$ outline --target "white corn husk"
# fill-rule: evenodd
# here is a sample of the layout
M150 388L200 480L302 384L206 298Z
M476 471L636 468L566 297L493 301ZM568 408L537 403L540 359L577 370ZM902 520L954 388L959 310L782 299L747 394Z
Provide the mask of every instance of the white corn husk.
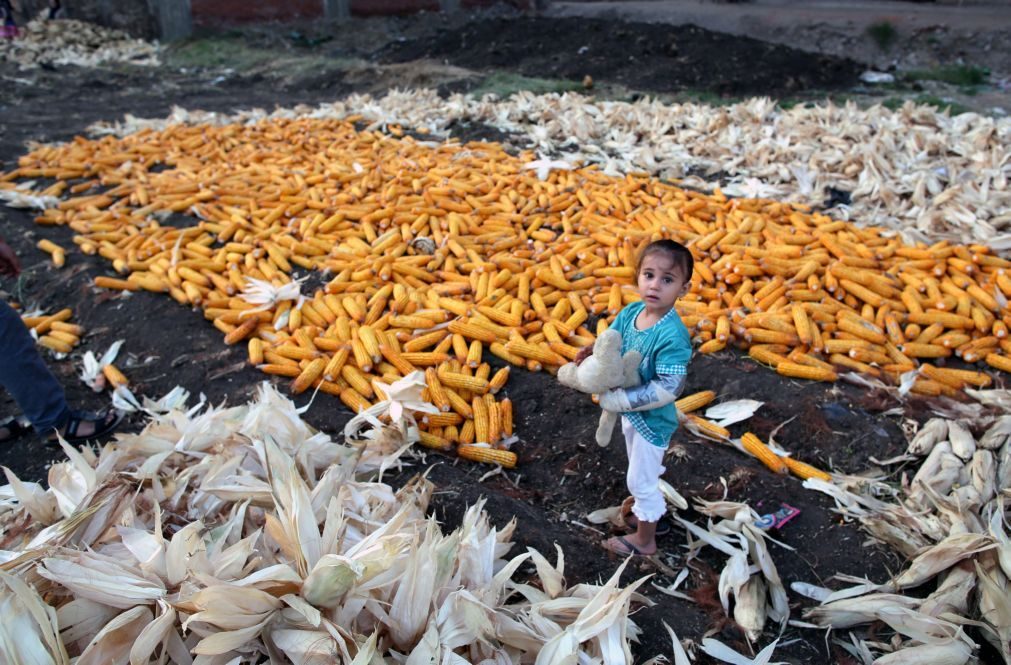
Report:
M917 556L910 564L893 582L894 586L900 589L918 586L931 579L938 573L948 569L960 561L994 548L995 544L989 536L971 533L963 533L950 536Z
M69 665L69 657L59 634L60 628L56 611L47 605L33 588L17 577L0 570L0 617L0 654L6 655L5 662L18 663L51 663L55 665Z
M964 464L962 460L952 452L951 443L944 441L934 446L910 483L910 497L914 500L924 501L923 494L925 486L939 494L946 494L952 486L957 481Z
M150 608L142 605L125 611L107 623L85 648L81 654L75 661L75 665L107 665L111 663L126 662L130 655L131 647L138 639L147 626L151 624L153 616Z
M964 461L968 461L972 456L976 449L976 441L966 426L961 423L953 420L948 422L948 440L951 444L952 452L957 456Z
M774 640L757 654L754 659L748 658L737 652L714 638L704 638L702 642L702 651L719 661L736 665L787 665L780 662L772 663L771 658L774 650L778 643L778 639Z
M852 598L846 598L832 601L805 611L804 617L816 625L838 629L848 628L876 620L879 612L882 608L901 607L911 609L919 606L920 600L901 595L888 593L873 593Z
M102 371L104 367L114 362L122 345L125 340L116 340L102 356L100 359L96 359L92 351L86 351L82 359L82 369L80 375L82 381L96 392L100 392L105 388L106 380Z
M974 562L979 584L979 605L982 619L990 628L992 632L984 632L984 637L998 648L1007 663L1011 660L1011 602L1007 590L1009 578L1003 573L999 567L991 563L985 567L978 561Z
M752 575L735 596L735 603L733 611L733 617L735 621L745 632L751 642L757 641L761 634L765 624L767 612L765 584L761 575Z
M1003 446L1011 435L1011 415L1002 415L989 427L979 439L978 444L980 447L988 450L995 450Z
M159 65L159 44L132 38L124 32L111 28L73 19L48 20L43 13L20 28L17 38L0 41L0 59L18 63L22 70L45 65L72 65L80 67L96 67L110 63L128 63L134 65Z
M964 665L972 656L972 647L961 641L954 641L944 644L923 644L911 646L903 645L901 649L877 658L873 661L874 665Z
M917 431L907 448L907 453L912 455L921 456L929 454L936 444L947 439L948 433L948 420L943 418L931 418Z
M930 616L939 617L943 614L958 616L965 616L969 611L970 595L976 585L976 575L971 565L967 562L963 562L949 569L935 591L928 596L919 607L919 611Z
M1001 490L1011 487L1011 438L1008 438L1000 448L997 454L997 474L995 482L997 488Z
M22 644L37 652L40 644L54 657L21 661L67 663L60 649L82 654L80 662L146 662L153 659L177 663L212 663L286 656L294 662L353 662L366 665L392 648L419 663L434 652L445 663L535 661L535 654L558 650L585 662L627 663L639 631L628 615L630 602L649 603L631 587L618 587L618 573L605 585L566 585L561 549L554 565L534 550L506 560L516 522L494 529L479 502L467 509L460 528L445 535L427 509L434 487L420 474L397 491L372 479L377 467L362 471L360 450L335 443L303 424L292 402L264 384L253 404L229 408L197 407L186 412L180 402L153 413L144 433L127 435L99 451L66 449L71 458L56 474L63 499L35 484L0 488L9 503L0 514L0 528L11 519L28 522L27 530L4 556L5 566L15 566L50 589L45 598L55 607L39 604L27 616L12 591L0 583L0 604L10 610L10 625L25 636ZM533 562L536 584L511 579L525 562ZM25 520L32 510L41 511L53 524ZM0 660L6 660L15 647L4 647ZM69 517L62 517L61 508L77 507ZM154 456L159 462L139 471Z
M981 504L985 504L996 496L997 488L996 484L997 472L997 466L995 458L992 452L986 449L979 449L974 454L968 466L968 470L972 486L979 494Z

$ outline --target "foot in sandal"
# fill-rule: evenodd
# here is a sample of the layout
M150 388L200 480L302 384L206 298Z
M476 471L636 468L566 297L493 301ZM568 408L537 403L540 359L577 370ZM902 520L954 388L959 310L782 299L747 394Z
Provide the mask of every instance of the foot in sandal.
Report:
M624 536L612 537L603 543L604 548L611 552L623 556L650 556L656 554L657 550L655 541L643 542L637 540L635 533Z
M100 413L91 413L74 411L67 421L59 431L59 435L67 442L74 445L83 443L89 440L99 438L114 431L122 420L123 416L117 411L110 409ZM58 436L54 433L45 439L48 444L58 444Z

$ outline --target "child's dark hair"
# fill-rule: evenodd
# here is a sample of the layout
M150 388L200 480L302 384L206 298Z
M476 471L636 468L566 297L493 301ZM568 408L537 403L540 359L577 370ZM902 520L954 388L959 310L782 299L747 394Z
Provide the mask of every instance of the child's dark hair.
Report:
M693 274L694 264L694 259L689 249L676 241L668 239L662 239L650 243L641 251L638 257L636 267L636 276L640 273L642 265L646 257L653 254L662 254L672 261L673 267L681 269L685 282L689 282Z

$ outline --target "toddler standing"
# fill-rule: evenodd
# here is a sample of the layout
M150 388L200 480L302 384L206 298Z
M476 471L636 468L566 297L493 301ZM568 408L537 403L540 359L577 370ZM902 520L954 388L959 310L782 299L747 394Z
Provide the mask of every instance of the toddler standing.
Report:
M642 300L627 306L619 313L611 327L622 334L622 354L635 349L643 355L639 368L640 385L632 388L611 390L599 396L599 403L602 408L622 414L622 427L628 455L627 485L632 499L635 531L625 536L612 538L603 543L606 549L622 555L651 555L657 551L655 539L657 524L666 511L665 500L659 488L659 480L664 471L663 458L671 438L678 426L677 414L674 402L683 389L692 350L690 336L674 307L676 300L687 292L693 272L694 260L688 248L672 240L658 240L647 245L640 254L636 271L638 290ZM593 352L588 346L575 358L578 364Z

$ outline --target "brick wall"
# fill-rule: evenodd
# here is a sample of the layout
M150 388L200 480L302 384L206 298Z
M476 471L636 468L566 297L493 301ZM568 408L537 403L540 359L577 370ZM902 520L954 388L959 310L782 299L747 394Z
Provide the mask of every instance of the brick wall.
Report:
M323 0L191 0L191 10L194 26L212 26L230 23L246 23L313 18L321 18L323 14Z
M323 17L324 0L260 0L253 2L249 0L190 0L193 23L198 26L212 26L230 23L245 23L280 20L291 20ZM420 11L439 11L441 0L350 0L351 13L355 16L366 16L408 14ZM457 5L464 9L492 6L503 0L457 0ZM521 9L531 9L535 0L505 0L505 3Z

